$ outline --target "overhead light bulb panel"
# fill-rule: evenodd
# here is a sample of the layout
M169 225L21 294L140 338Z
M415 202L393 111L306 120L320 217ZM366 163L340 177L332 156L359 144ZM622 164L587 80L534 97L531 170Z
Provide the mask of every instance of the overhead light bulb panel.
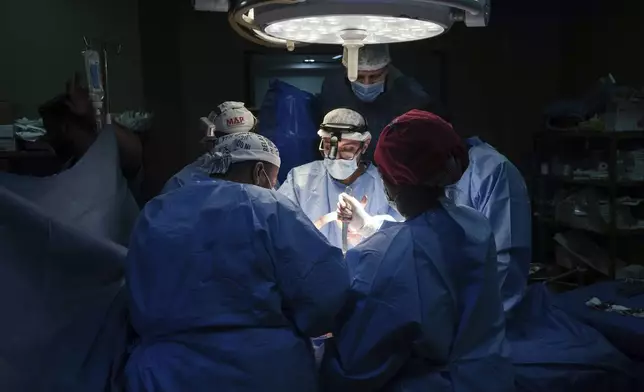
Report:
M489 12L488 0L331 0L307 0L296 3L286 4L276 4L268 1L254 9L254 21L256 26L267 35L276 39L313 44L343 44L342 31L364 31L363 45L405 42L431 38L446 32L455 21L466 21L466 14L484 16L486 25Z
M469 27L484 27L488 24L490 12L490 0L230 0L229 19L232 27L242 36L254 42L269 46L285 46L292 51L296 45L309 44L331 44L344 46L349 81L357 81L359 49L365 45L376 44L387 44L420 40L437 36L447 31L454 22L463 22Z
M343 14L341 15L329 15L309 17L279 21L269 24L265 27L265 33L273 37L299 42L325 44L344 44L341 35L343 31L352 30L361 30L367 34L362 44L381 44L420 40L430 38L442 34L447 27L436 23L428 21L411 19L406 17L396 17L373 14L369 15Z

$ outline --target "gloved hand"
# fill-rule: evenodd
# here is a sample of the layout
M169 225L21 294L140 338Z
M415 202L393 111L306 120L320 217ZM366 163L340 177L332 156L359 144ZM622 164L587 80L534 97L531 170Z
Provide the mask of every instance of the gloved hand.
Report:
M365 227L367 223L372 217L366 212L365 207L368 201L366 194L360 202L355 198L345 193L341 193L339 196L339 201L337 205L337 216L339 221L345 222L349 223L349 229L354 232L358 232Z

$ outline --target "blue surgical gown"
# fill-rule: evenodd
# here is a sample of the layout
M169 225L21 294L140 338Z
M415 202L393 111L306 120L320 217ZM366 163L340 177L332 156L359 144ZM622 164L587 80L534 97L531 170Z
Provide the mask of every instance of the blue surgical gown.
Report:
M347 191L347 186L333 179L328 173L322 161L315 161L290 170L288 174L286 180L281 186L278 191L297 203L313 223L324 215L336 211L340 193ZM402 219L396 210L390 207L386 197L382 180L375 166L371 165L350 187L352 196L360 200L366 195L368 200L365 210L372 215L389 215L398 220ZM341 227L333 221L320 229L320 230L333 246L342 247Z
M488 144L475 137L467 140L469 147L469 166L458 183L447 191L448 195L458 204L469 206L482 213L491 224L495 239L502 297L505 311L509 311L521 301L526 289L531 257L531 211L529 195L523 178L517 168L505 157Z
M368 160L372 160L377 140L383 129L395 118L413 109L437 111L430 97L415 80L404 75L394 67L390 66L390 70L387 79L384 92L373 102L367 103L358 99L352 89L344 71L325 78L319 97L319 105L322 115L327 113L336 108L347 108L360 112L368 122L368 129L372 136L372 140L364 157Z
M348 302L338 318L338 324L333 331L334 337L326 342L320 378L324 391L342 392L346 391L471 392L513 392L514 380L505 335L505 320L499 294L493 237L488 223L479 213L468 207L454 205L447 201L442 206L405 222L396 223L386 222L378 232L348 252L345 260L353 279Z
M167 181L160 194L166 193L184 186L188 184L196 182L211 181L211 178L200 166L204 157L202 156L192 163L186 166Z
M140 337L126 365L128 391L276 391L315 391L317 377L310 338L329 332L334 318L345 301L350 281L341 251L331 246L292 202L278 193L251 185L222 181L188 185L155 198L147 204L135 228L126 266L133 326Z

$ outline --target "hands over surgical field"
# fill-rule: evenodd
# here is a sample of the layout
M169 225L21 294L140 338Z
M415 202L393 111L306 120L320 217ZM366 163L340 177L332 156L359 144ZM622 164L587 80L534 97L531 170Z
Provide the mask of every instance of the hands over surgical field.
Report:
M360 201L346 193L340 193L336 211L338 221L349 223L349 232L348 239L353 246L357 245L362 239L362 235L360 231L371 217L366 211L365 208L369 198L365 195Z
M337 206L337 219L340 221L349 223L349 229L356 232L363 228L366 222L370 217L370 216L365 209L368 199L366 195L360 201L346 193L341 193L339 196L339 200Z

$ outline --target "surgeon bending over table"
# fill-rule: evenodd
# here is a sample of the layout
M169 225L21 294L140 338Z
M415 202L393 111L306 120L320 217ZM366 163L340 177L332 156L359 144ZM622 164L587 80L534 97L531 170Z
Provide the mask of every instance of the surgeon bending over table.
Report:
M383 131L375 151L375 158L390 200L405 218L405 222L385 222L379 230L347 253L346 261L353 280L349 299L333 331L334 338L326 341L320 379L324 391L396 391L423 392L430 391L505 392L514 391L514 378L505 336L504 314L498 287L494 239L491 228L483 215L471 208L456 205L444 196L445 187L458 181L468 164L467 150L449 124L428 112L412 111L398 118Z
M342 247L341 225L337 220L336 210L339 194L349 193L356 197L367 212L376 215L387 214L396 218L401 218L397 211L389 206L385 197L383 184L375 166L368 161L363 160L363 155L372 140L364 117L356 111L342 108L333 110L326 115L317 134L321 137L320 150L325 160L312 162L295 168L290 171L284 184L279 188L279 192L285 195L301 207L304 212L316 225L333 246ZM358 232L349 235L350 247L361 241L362 237Z
M201 169L215 181L188 184L154 199L145 206L134 231L126 264L132 323L140 338L131 353L125 372L129 391L275 391L315 392L317 388L316 367L309 338L328 333L339 310L346 300L350 280L340 249L331 246L296 205L279 193L269 190L274 186L280 164L277 148L270 140L254 133L242 132L218 138L209 158L202 161Z

